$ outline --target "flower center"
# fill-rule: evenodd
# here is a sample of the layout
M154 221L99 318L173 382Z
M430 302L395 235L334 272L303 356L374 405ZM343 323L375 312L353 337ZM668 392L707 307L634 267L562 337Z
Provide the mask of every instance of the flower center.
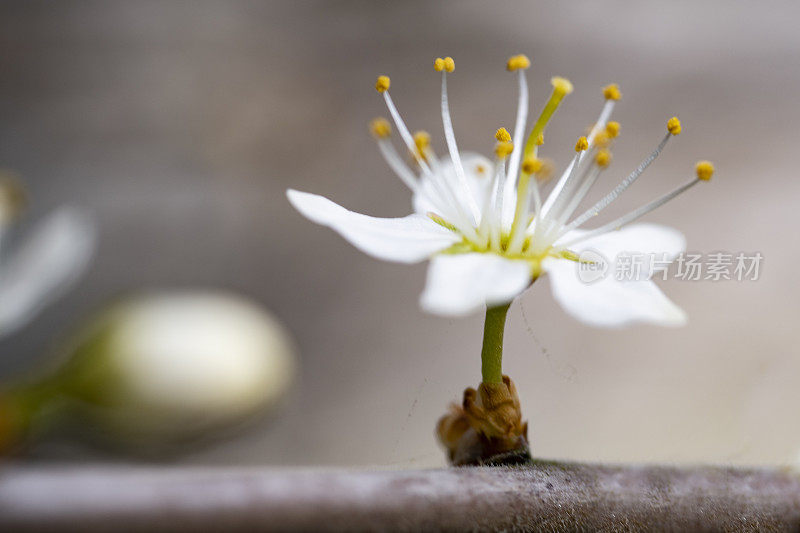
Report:
M523 258L539 264L546 256L564 257L568 246L628 224L680 194L700 181L708 181L714 171L710 162L698 163L697 177L659 198L601 227L578 234L573 231L598 214L620 196L660 154L670 138L681 133L681 122L674 116L667 123L667 133L649 156L606 196L574 219L570 219L612 159L610 148L620 132L620 123L609 120L615 104L622 96L615 83L602 88L605 102L599 117L585 137L580 137L575 147L576 153L544 202L540 194L540 183L545 181L551 167L538 157L539 147L543 144L545 130L565 96L573 91L572 83L562 77L551 78L552 92L523 144L518 141L525 136L528 108L528 90L525 72L531 61L523 54L508 59L507 70L516 73L519 85L519 101L513 136L503 127L496 131L494 168L488 185L484 190L477 190L475 183L490 176L486 169L467 172L455 137L448 99L447 78L455 69L455 62L449 57L435 59L434 69L442 74L441 115L449 157L447 164L439 160L430 145L430 136L422 131L412 136L389 95L390 79L381 75L376 83L405 145L416 163L419 172L412 171L390 143L391 128L385 119L373 121L372 131L387 162L418 199L423 200L430 219L463 237L463 241L450 248L449 253L470 252L493 253L511 258Z

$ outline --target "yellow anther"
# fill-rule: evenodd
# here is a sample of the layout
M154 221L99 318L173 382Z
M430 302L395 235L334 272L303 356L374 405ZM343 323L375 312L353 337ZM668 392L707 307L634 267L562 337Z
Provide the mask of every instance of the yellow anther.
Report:
M378 92L383 92L389 89L390 85L390 77L382 75L377 78L375 87Z
M523 160L521 167L523 172L530 175L540 171L543 166L543 162L539 159L534 157L530 157Z
M430 133L421 130L414 133L413 138L417 150L420 154L424 154L426 150L430 144Z
M535 143L538 147L539 146L543 145L544 141L544 133L542 132L540 132L537 137Z
M611 121L607 123L605 130L609 138L616 138L619 134L620 130L620 126L619 122Z
M612 157L610 152L606 150L600 150L595 157L595 161L598 166L602 168L606 167L610 164Z
M508 59L506 67L508 71L513 71L521 69L526 69L530 67L530 60L527 56L523 54L519 54L511 57Z
M455 67L453 58L448 56L444 58L436 58L434 62L434 69L438 72L445 71L449 73L454 71Z
M561 96L569 94L573 92L573 86L570 81L565 78L556 76L551 79L551 83L554 88L554 92L562 93Z
M588 149L589 145L587 138L585 136L581 136L578 140L575 146L575 151L577 152L584 151Z
M677 117L673 117L668 120L667 124L667 128L670 134L677 135L681 133L681 123Z
M606 100L619 100L621 97L621 92L617 83L613 83L608 85L603 88L603 94Z
M611 138L605 129L596 135L594 139L594 144L602 148L607 148L610 144Z
M477 164L475 168L475 172L480 175L482 175L486 173L486 168L484 165L480 164Z
M504 159L512 153L513 149L513 143L509 142L498 142L495 148L495 153L498 159Z
M704 181L709 181L711 178L715 170L713 164L709 161L702 160L704 161L699 161L696 165L696 171L698 179Z
M369 126L370 131L375 138L380 139L388 138L391 134L391 126L389 122L384 118L380 117L372 120Z
M503 127L501 127L496 131L495 138L500 142L510 142L511 140L511 136L507 129Z

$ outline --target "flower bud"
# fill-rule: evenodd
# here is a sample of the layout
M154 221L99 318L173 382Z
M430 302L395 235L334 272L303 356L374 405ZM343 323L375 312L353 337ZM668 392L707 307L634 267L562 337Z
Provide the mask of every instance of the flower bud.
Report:
M68 415L78 415L90 424L80 426L98 432L101 438L146 451L184 442L220 428L234 424L274 406L286 393L292 381L295 363L292 343L283 327L266 311L252 302L227 293L186 291L143 294L123 301L105 311L87 326L67 349L68 361L50 381L70 404Z

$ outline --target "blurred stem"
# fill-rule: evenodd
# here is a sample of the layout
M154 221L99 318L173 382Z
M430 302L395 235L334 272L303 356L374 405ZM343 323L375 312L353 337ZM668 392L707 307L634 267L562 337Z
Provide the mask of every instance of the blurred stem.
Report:
M504 331L507 313L512 302L498 306L488 307L486 312L482 350L481 356L482 368L482 379L483 383L502 383L502 365L503 343Z
M13 450L24 441L33 427L39 422L57 394L58 388L57 384L51 379L42 379L44 380L19 385L0 391L0 456Z

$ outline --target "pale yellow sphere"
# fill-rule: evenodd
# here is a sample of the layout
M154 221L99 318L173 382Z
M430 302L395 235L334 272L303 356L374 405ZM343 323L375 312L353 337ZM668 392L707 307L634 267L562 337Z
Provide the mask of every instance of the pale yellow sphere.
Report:
M75 351L75 358L80 359L84 368L98 371L83 388L75 391L77 397L88 399L87 411L115 436L132 439L146 438L156 443L204 433L215 428L233 424L249 416L270 409L284 397L291 385L295 371L294 345L284 327L268 312L256 303L230 293L211 291L169 291L144 294L127 299L105 312L82 336Z

